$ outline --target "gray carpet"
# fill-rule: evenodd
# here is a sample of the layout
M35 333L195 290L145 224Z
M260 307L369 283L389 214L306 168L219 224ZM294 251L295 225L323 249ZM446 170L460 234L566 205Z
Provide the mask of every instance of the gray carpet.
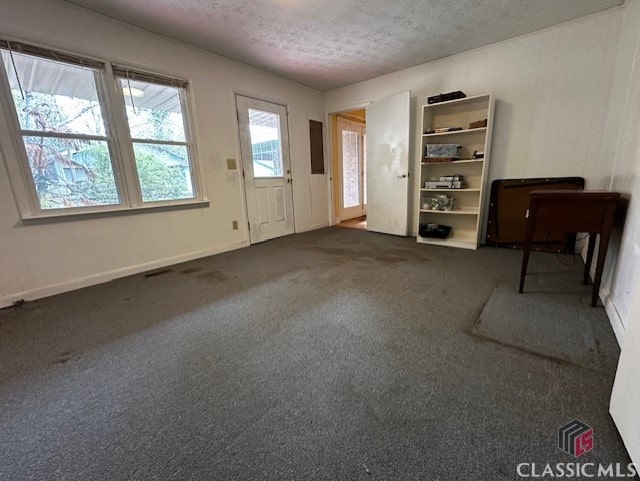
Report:
M502 343L555 359L614 374L620 352L618 345L611 333L604 310L593 308L582 301L572 303L555 301L529 293L519 294L516 289L495 288L471 332Z
M471 329L495 287L517 285L521 252L486 248L475 252L415 244L414 240L369 233L365 231L333 228L292 236L229 253L45 299L0 312L0 479L5 480L458 480L516 480L515 465L521 462L570 462L574 459L556 448L557 428L577 417L593 427L596 448L579 460L591 462L630 462L607 410L613 374L557 361L473 335ZM580 287L580 266L564 267L554 255L532 254L530 289L544 296L546 278L564 273Z

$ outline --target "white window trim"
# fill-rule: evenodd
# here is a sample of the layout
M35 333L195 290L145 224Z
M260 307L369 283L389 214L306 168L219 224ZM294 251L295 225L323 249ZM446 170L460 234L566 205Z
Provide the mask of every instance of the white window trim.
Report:
M182 104L185 139L189 157L191 177L194 194L193 198L164 201L151 201L143 202L133 150L133 142L130 138L123 93L114 74L111 62L78 55L78 57L94 60L104 63L104 70L99 73L101 88L97 89L103 117L106 123L106 136L111 144L111 157L115 182L120 199L120 204L84 207L74 207L55 209L42 209L29 166L29 162L23 140L23 134L13 100L6 71L0 57L0 118L5 120L6 129L0 129L0 156L4 158L4 162L21 219L26 222L50 219L56 220L168 210L209 207L209 201L204 192L201 173L202 165L199 159L194 124L194 107L191 97L191 82L183 79L184 97ZM62 54L77 55L61 50L51 50ZM131 67L131 71L144 72L139 68ZM149 72L151 75L168 76Z

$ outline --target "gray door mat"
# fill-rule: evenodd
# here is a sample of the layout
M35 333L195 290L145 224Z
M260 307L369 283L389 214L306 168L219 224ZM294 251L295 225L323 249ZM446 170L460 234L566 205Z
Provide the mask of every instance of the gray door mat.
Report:
M604 309L591 307L581 302L559 302L544 296L533 294L519 294L514 290L496 287L472 329L472 333L535 354L571 363L594 370L615 373L619 353L619 349Z

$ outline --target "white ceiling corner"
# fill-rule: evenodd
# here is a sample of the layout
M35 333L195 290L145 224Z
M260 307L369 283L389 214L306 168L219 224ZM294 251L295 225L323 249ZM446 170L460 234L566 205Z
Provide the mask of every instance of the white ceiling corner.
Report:
M71 3L162 35L176 39L323 91L365 80L524 34L622 4L624 0L537 0L533 1L499 0L314 0L65 0Z

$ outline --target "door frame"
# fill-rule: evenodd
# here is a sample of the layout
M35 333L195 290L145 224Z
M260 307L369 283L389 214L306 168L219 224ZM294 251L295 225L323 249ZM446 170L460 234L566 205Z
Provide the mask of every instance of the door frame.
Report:
M327 190L329 194L327 201L329 205L330 225L335 225L339 223L339 211L338 207L339 199L336 198L339 194L336 187L337 178L339 174L337 170L338 158L337 160L336 151L338 143L337 134L337 115L363 109L372 104L372 100L335 107L330 112L326 112L325 116L326 124L330 126L328 130L330 151L329 174L327 178L328 188Z
M336 146L335 150L337 162L336 169L336 180L334 184L337 191L337 201L336 209L341 222L366 215L366 200L364 196L366 189L364 174L366 170L365 162L366 156L365 157L366 120L351 118L342 114L336 114ZM358 184L359 202L356 206L344 208L344 160L343 156L344 148L340 132L347 130L340 126L341 123L348 123L353 130L347 131L358 133ZM345 215L349 210L353 211L360 210L357 215L350 214Z
M243 206L242 212L243 216L243 230L245 230L246 240L246 245L252 245L251 239L250 226L249 209L244 170L244 160L242 156L242 132L239 115L238 97L243 97L257 101L277 105L285 109L285 122L287 133L287 152L289 157L291 185L292 218L293 234L298 232L295 214L295 194L293 180L295 179L294 166L291 144L291 133L289 118L290 109L288 103L266 98L261 98L249 93L233 90L230 95L230 100L232 108L235 113L236 117L235 127L236 131L236 155L235 169L225 165L228 171L236 171L237 177L241 184L240 193Z

